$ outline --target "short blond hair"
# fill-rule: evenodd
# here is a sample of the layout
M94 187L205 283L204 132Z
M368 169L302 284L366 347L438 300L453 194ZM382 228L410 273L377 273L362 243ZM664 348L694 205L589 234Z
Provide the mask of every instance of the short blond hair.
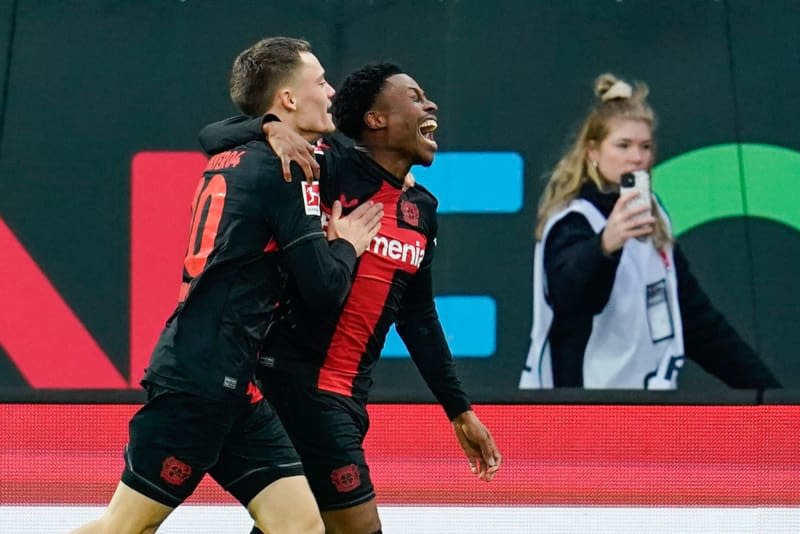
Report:
M233 102L243 113L253 116L262 115L269 109L277 91L282 84L286 83L302 64L301 52L311 52L311 45L305 40L286 37L270 37L259 41L239 54L233 63L230 80L230 95Z

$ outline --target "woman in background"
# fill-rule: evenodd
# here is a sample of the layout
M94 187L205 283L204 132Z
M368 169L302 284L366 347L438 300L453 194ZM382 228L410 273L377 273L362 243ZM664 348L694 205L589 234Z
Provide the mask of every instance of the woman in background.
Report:
M646 202L637 204L638 192L628 192L620 196L621 175L637 171L650 172L654 162L655 114L646 101L648 90L645 84L630 85L610 74L599 75L594 84L598 100L582 124L574 144L557 165L540 200L536 232L532 342L519 388L583 387L590 388L675 389L685 355L734 388L781 387L777 379L710 302L691 272L671 233L669 218L651 193Z

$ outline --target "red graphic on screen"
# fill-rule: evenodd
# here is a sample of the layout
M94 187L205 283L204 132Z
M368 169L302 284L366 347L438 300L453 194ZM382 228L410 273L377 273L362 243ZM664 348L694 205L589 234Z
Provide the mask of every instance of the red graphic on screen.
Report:
M32 388L98 388L105 389L126 388L127 382L48 277L5 222L0 217L0 248L2 255L0 262L0 293L4 305L0 312L0 345L16 368Z
M383 504L407 506L626 506L799 507L800 499L797 482L800 471L800 442L797 438L800 419L800 406L592 405L478 405L481 419L497 438L505 459L496 479L480 488L438 405L373 404L369 407L370 429L363 446L370 463L370 475ZM104 506L119 482L120 453L129 439L127 423L141 405L12 404L0 408L0 428L13 439L0 440L0 474L3 504L38 505L46 504ZM204 477L191 497L193 504L239 505L210 477Z

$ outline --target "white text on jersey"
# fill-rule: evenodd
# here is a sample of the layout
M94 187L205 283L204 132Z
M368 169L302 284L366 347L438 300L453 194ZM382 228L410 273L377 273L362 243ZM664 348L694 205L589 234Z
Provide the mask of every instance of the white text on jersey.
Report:
M420 242L416 241L415 245L408 243L404 243L398 240L385 237L380 235L374 237L372 241L371 251L376 254L395 260L399 260L404 263L407 263L416 267L420 266L425 254L425 250L420 247Z

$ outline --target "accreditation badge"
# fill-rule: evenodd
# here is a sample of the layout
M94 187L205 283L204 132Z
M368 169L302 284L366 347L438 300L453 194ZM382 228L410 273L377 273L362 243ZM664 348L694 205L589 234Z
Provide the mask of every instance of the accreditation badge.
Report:
M653 343L669 339L674 337L674 329L673 320L669 303L666 280L664 279L646 286L647 315L650 332Z

